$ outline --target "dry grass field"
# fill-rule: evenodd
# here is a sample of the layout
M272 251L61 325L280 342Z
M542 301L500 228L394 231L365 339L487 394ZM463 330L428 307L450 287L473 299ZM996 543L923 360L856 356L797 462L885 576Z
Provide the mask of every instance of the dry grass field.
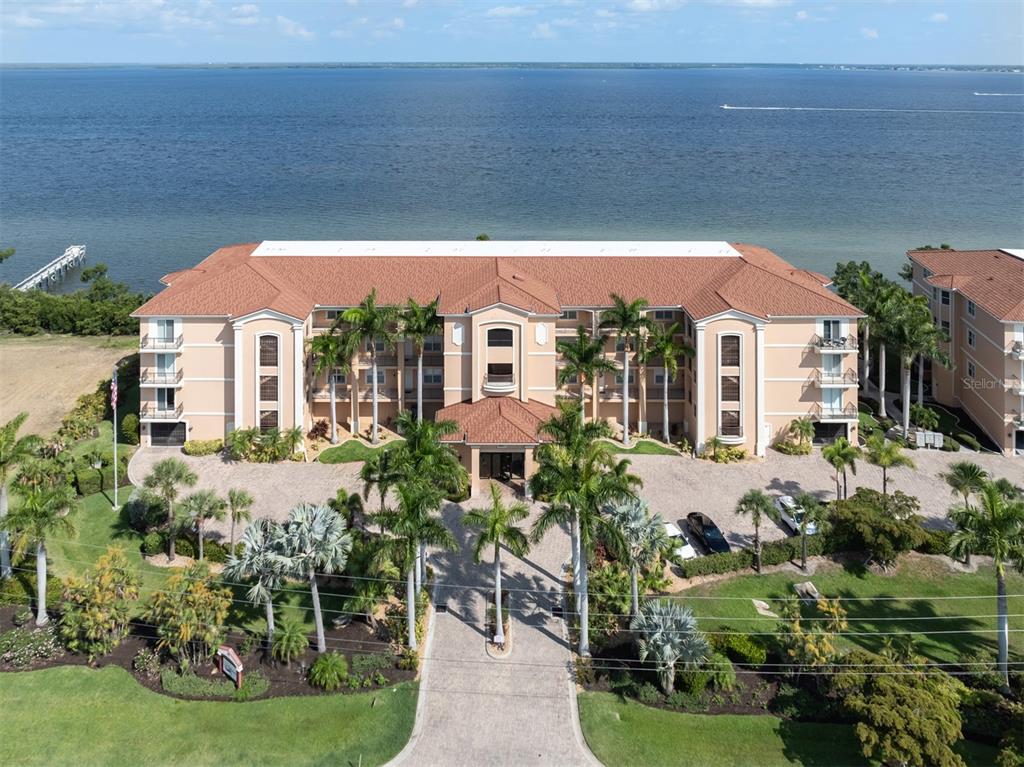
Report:
M60 424L60 420L72 407L77 397L93 390L101 379L109 377L114 363L137 349L137 336L119 337L81 337L40 335L29 337L0 336L0 424L7 421L23 410L30 414L22 433L34 433L43 436L53 433Z

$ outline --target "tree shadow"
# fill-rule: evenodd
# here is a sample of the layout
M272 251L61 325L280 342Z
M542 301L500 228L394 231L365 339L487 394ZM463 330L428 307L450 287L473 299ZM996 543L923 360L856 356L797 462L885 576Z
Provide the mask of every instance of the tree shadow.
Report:
M777 733L783 744L783 754L790 763L814 767L831 767L836 764L851 765L869 765L868 760L861 755L859 742L852 726L780 720L777 729Z

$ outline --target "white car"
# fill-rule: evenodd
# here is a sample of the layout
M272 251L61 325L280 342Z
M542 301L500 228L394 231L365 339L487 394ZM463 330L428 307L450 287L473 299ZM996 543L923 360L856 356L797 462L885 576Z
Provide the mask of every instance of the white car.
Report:
M667 521L664 525L666 536L672 540L675 546L674 551L675 556L682 560L692 559L698 556L697 552L687 540L679 527L673 523Z
M795 533L799 533L804 511L797 503L794 498L788 495L784 495L774 498L774 504L782 519L791 530ZM818 531L814 522L808 522L806 529L807 535L813 535Z

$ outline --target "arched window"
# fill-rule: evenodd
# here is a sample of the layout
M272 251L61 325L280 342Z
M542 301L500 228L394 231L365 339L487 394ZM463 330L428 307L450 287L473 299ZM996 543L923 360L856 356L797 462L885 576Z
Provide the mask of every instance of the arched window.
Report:
M488 331L487 340L488 347L513 347L513 330L505 328L495 328Z
M264 335L259 337L259 347L260 365L266 367L276 367L278 364L278 349L279 341L277 336L273 335Z

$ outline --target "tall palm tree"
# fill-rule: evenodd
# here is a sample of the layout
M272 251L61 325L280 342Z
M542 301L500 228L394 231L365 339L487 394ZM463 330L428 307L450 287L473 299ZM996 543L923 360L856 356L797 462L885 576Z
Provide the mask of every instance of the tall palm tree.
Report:
M155 464L150 474L145 478L143 483L145 488L153 492L163 500L167 507L168 549L168 559L173 562L175 558L175 520L174 503L178 496L182 486L192 487L197 481L197 476L182 460L175 458L166 458Z
M670 695L673 691L676 665L681 661L688 670L706 661L710 653L710 648L705 637L697 628L691 608L685 607L676 600L648 600L631 622L631 631L637 633L638 656L641 662L653 660L664 692Z
M372 489L376 488L379 496L380 506L380 512L384 511L388 493L404 476L396 451L392 448L377 451L366 460L360 470L359 477L363 484L363 499L368 500Z
M433 513L439 509L443 499L437 487L422 481L402 481L396 489L398 504L395 509L386 510L380 514L389 533L380 542L377 557L391 560L406 572L407 641L410 649L417 650L416 625L417 590L415 583L415 571L421 543L451 550L457 549L457 544L453 535Z
M313 359L313 374L317 377L326 372L327 376L330 401L330 443L338 444L337 423L335 371L347 373L351 370L351 356L346 348L342 338L336 334L333 328L328 332L318 335L310 339L308 346Z
M40 438L35 435L26 435L19 438L17 434L29 415L25 412L21 412L0 428L0 578L9 579L12 575L9 534L5 524L9 508L9 483L18 465L28 460L35 452L41 443Z
M272 646L275 632L273 592L283 586L289 561L280 548L281 537L278 523L261 517L246 528L242 536L242 551L236 554L234 548L226 563L224 572L226 577L238 581L253 579L253 583L246 595L252 604L265 606L267 629L267 647Z
M840 497L840 472L842 476L842 498L847 498L847 471L856 475L856 460L860 455L860 449L850 443L846 437L839 437L831 444L822 449L822 457L836 472L836 493L837 501Z
M576 458L559 445L541 452L538 474L545 472L546 476L542 483L550 498L533 526L531 537L534 542L541 540L551 529L566 524L578 523L579 547L578 563L580 578L579 594L580 638L579 654L589 656L588 555L600 534L606 530L613 537L615 532L602 510L608 505L633 496L642 483L638 476L629 473L630 462L626 459L616 460L608 441L594 441L588 445L582 455Z
M806 444L813 439L815 431L813 420L809 417L803 417L795 419L791 422L788 428L789 434L796 438L798 442L801 446Z
M668 547L669 541L665 531L664 523L660 515L651 515L646 502L634 497L605 507L605 512L617 534L612 540L613 546L617 551L617 555L628 565L630 573L632 602L632 617L639 613L639 572L658 560L661 553Z
M812 494L803 491L795 499L802 512L799 522L799 533L801 540L801 569L806 572L808 555L807 550L807 537L812 524L818 534L824 534L824 528L828 521L829 513L829 508L823 504Z
M760 524L764 518L774 520L778 519L778 513L772 501L766 493L759 489L751 489L744 494L739 501L735 510L738 515L750 517L754 528L754 544L755 566L758 573L762 571L761 554Z
M496 609L496 625L495 644L504 645L501 550L503 544L513 556L520 557L525 556L529 549L529 541L517 524L525 519L529 514L529 508L524 502L515 502L510 505L505 505L499 484L492 482L490 486L491 503L489 507L474 509L466 513L462 524L480 529L474 545L474 561L479 564L486 547L493 546L495 587L494 594Z
M838 264L833 281L833 285L839 295L863 311L867 315L858 322L863 332L862 354L863 368L862 379L866 385L870 372L870 349L871 335L876 325L876 317L872 307L878 296L879 288L887 281L881 273L873 270L868 262L864 261L858 263L852 261Z
M977 464L970 461L958 461L951 464L948 471L940 474L954 495L959 494L963 499L963 507L970 508L970 495L980 492L989 478L988 473Z
M323 653L327 650L317 582L317 574L333 575L344 571L353 542L341 516L327 506L300 503L290 511L288 520L276 530L275 544L287 559L287 570L290 575L307 579L310 587L316 627L318 653Z
M30 544L35 544L36 552L37 598L37 609L36 626L44 626L48 621L46 606L47 559L46 539L58 531L73 535L75 527L68 513L75 507L76 497L68 484L62 483L54 487L37 487L24 490L22 504L10 517L10 524L15 533L14 552L16 557L22 556Z
M245 489L229 489L227 498L228 514L230 521L230 546L229 553L233 554L235 550L235 532L237 523L252 520L251 509L254 499Z
M378 305L376 288L357 306L345 310L338 318L335 327L343 322L349 325L343 337L345 348L354 352L363 342L368 342L371 362L372 406L371 444L376 445L379 441L378 402L378 360L377 343L381 341L386 349L393 349L396 341L395 326L398 316L396 307Z
M225 501L212 490L204 489L192 493L184 498L182 502L182 510L195 526L197 537L198 557L200 561L204 560L204 528L207 520L221 521L226 517Z
M425 345L427 338L440 334L443 330L443 321L436 313L438 303L437 299L425 305L418 304L414 299L410 298L401 313L400 320L400 332L404 337L412 342L417 359L417 404L416 417L418 421L423 421L423 360Z
M671 442L671 431L669 425L669 406L668 401L669 381L675 378L678 372L679 358L683 356L691 356L695 353L692 346L676 338L683 333L681 323L674 323L664 329L657 325L653 326L650 334L646 340L644 355L645 360L661 359L663 370L662 409L663 440L666 444Z
M950 510L949 515L957 528L950 539L950 553L960 559L967 555L985 553L993 558L997 579L998 665L1005 689L1009 690L1008 659L1008 611L1005 576L1006 566L1011 565L1020 572L1024 572L1024 501L1006 499L994 483L987 483L980 489L977 507L960 506Z
M922 295L904 297L900 304L897 321L893 323L889 331L890 342L900 357L902 380L902 400L903 416L902 429L905 437L909 431L911 396L911 371L914 360L920 358L921 362L927 357L944 365L948 364L948 356L940 349L940 342L946 337L944 332L935 324L927 298Z
M556 349L562 356L564 364L559 370L557 379L559 386L563 386L575 377L579 383L579 401L581 405L580 417L584 418L585 387L589 384L591 388L591 401L592 419L597 419L597 398L598 380L601 375L618 370L615 363L605 356L604 352L607 336L603 335L591 338L584 325L578 325L576 338L571 341L559 341L556 345Z
M650 304L644 299L637 299L628 302L614 292L611 296L613 307L603 312L600 327L614 330L618 341L623 344L623 387L622 391L623 401L623 445L630 446L629 421L629 361L636 339L651 328L651 321L645 316L645 310Z
M899 443L887 440L882 432L874 432L866 441L865 459L869 464L879 467L882 473L882 483L883 495L887 495L887 486L888 480L887 473L889 469L898 467L917 468L913 459L903 453L903 448Z

